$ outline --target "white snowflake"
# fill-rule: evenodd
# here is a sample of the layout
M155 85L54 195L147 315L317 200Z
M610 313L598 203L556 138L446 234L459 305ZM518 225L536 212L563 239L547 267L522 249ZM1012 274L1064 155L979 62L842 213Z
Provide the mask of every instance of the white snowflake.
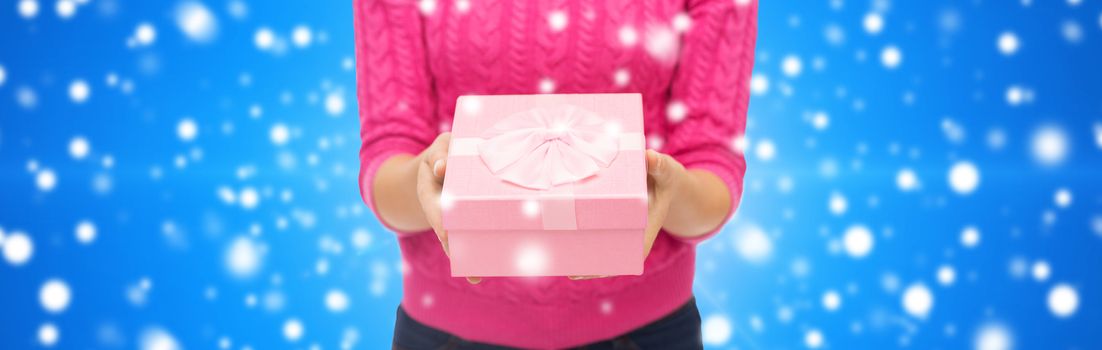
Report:
M765 94L768 92L770 84L768 77L766 75L759 73L755 73L751 76L750 83L750 89L752 94L756 96L760 96Z
M619 29L618 33L618 37L621 44L628 47L636 45L638 41L638 34L635 28L631 26L624 26Z
M91 89L87 82L81 79L76 79L71 82L69 86L69 96L72 101L77 104L81 104L87 101L91 94Z
M821 298L821 303L824 309L830 312L836 311L840 308L842 303L840 294L834 290L828 290L824 292Z
M254 43L257 48L263 51L270 50L275 46L277 38L274 32L269 28L265 27L261 27L255 32L254 37Z
M259 270L263 261L263 248L257 243L251 239L243 236L234 239L227 248L224 259L226 267L233 276L240 278L246 278L255 275Z
M871 231L865 225L853 225L846 229L843 235L843 246L847 255L855 259L862 259L870 254L874 246L875 239Z
M45 347L52 347L58 343L60 336L60 332L58 328L52 323L45 323L39 326L38 333L37 333L39 344Z
M568 24L568 15L563 11L552 11L548 16L547 20L551 30L557 32L565 29Z
M960 241L962 245L966 248L972 248L976 247L980 243L981 237L980 232L978 228L974 226L967 226L962 229L960 236Z
M92 243L95 239L97 234L97 229L94 223L90 221L86 220L81 220L77 225L74 231L74 234L78 241L83 244L88 244Z
M177 26L185 36L195 42L204 43L212 41L216 36L218 29L218 25L217 20L213 13L202 3L195 1L188 1L182 3L176 7L174 16Z
M837 216L844 215L848 208L848 202L845 196L838 192L832 192L828 200L828 209L832 215Z
M718 347L726 345L729 341L733 332L733 326L728 316L720 314L715 314L707 316L702 323L701 330L702 339L704 344Z
M1060 165L1065 161L1071 149L1069 140L1067 135L1062 128L1051 125L1038 128L1033 134L1031 141L1031 149L1034 160L1041 165L1049 167Z
M53 190L56 186L58 181L56 173L52 170L47 168L44 168L37 173L35 178L35 182L36 186L40 191L45 192L49 192Z
M904 192L909 192L914 191L918 189L920 185L917 174L912 169L908 168L903 168L897 172L896 179L896 184L899 189Z
M910 315L920 319L924 319L928 316L932 309L934 304L934 298L932 293L928 287L921 283L916 283L907 287L904 292L902 301L903 309Z
M73 0L58 0L55 4L55 9L57 14L60 18L64 20L72 18L75 14L77 9L77 3Z
M71 139L68 147L70 156L76 160L81 160L87 157L89 153L91 148L90 144L86 138L82 136L76 136Z
M194 140L198 136L199 130L197 123L189 117L185 117L178 122L176 130L178 138L182 141L188 142Z
M313 38L313 33L309 27L305 25L298 25L293 28L291 38L292 42L296 47L301 48L305 48L311 45Z
M948 265L943 265L938 268L936 277L939 283L943 286L950 286L955 282L956 278L956 271L952 266Z
M1000 53L1007 56L1011 56L1015 54L1018 50L1020 46L1020 42L1017 36L1014 32L1009 31L1005 31L999 35L997 42L997 47Z
M776 148L774 144L770 139L764 139L757 142L755 149L755 155L762 161L767 162L772 160L776 155Z
M1014 347L1013 335L1009 328L999 323L992 322L981 326L978 330L973 340L973 346L974 350L1012 350Z
M144 350L180 350L182 348L178 340L169 332L159 327L151 327L142 331L142 332L139 338L139 349Z
M772 254L773 246L772 240L758 225L746 224L736 228L733 238L735 251L745 260L752 263L761 263L767 261Z
M137 45L146 46L152 45L156 39L156 31L155 27L151 24L147 22L142 22L136 27L133 38L134 41Z
M798 56L794 55L788 55L783 58L781 67L783 74L791 78L799 76L802 71L802 67L803 65L801 60Z
M347 310L349 306L349 299L346 293L338 289L333 289L328 291L325 297L324 303L327 309L332 312L337 313L343 312Z
M963 195L967 195L973 193L977 188L980 182L980 173L978 168L972 163L968 161L957 161L950 169L948 176L948 181L951 188L954 192Z
M31 19L37 16L39 9L39 4L37 0L20 0L18 6L18 11L21 17L25 19Z
M1049 292L1047 298L1048 309L1058 318L1068 318L1074 315L1079 307L1079 296L1077 290L1070 285L1063 283L1058 283Z
M290 140L291 134L290 128L286 125L282 123L276 123L272 125L269 131L269 136L270 140L274 145L281 146L286 144Z
M70 303L72 296L70 289L67 283L60 279L55 278L46 281L41 287L39 291L39 300L44 310L52 314L58 314L66 310Z
M902 62L903 58L901 50L897 47L893 45L890 45L883 48L880 56L882 64L888 69L895 69L899 67Z
M821 331L817 329L811 329L805 332L804 339L804 343L807 348L812 349L818 349L824 345L824 337Z
M1083 30L1079 23L1073 20L1065 20L1061 25L1061 32L1063 36L1066 41L1072 44L1076 44L1080 43L1083 39Z
M884 22L883 17L878 13L872 12L865 15L863 21L863 26L866 32L873 35L878 34L883 30Z
M522 276L538 276L544 273L550 267L551 261L546 248L538 244L529 244L517 250L514 257L514 268L517 273Z
M14 231L7 234L4 238L1 247L3 250L3 256L8 263L13 266L20 266L25 264L32 258L34 251L34 244L30 237L25 233L20 231Z
M1073 198L1070 190L1066 188L1058 188L1054 195L1054 202L1058 208L1068 208L1072 203Z

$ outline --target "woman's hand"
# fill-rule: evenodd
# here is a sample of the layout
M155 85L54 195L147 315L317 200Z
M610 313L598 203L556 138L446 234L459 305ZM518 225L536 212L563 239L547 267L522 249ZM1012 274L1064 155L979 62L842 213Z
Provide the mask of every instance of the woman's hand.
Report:
M722 222L723 214L727 212L730 202L725 185L714 175L709 172L700 170L689 171L673 157L649 149L646 153L646 164L648 192L648 220L644 236L644 257L649 255L660 230L664 228L672 234L689 238L706 233ZM416 163L416 190L418 201L426 221L438 237L445 254L449 254L447 233L442 226L440 199L444 179L451 133L442 133L414 159ZM591 279L605 276L571 276L570 279ZM476 284L482 280L478 277L467 277L469 283ZM670 207L675 200L682 204L675 208Z
M644 236L644 258L648 256L669 212L670 204L679 193L683 184L688 177L689 173L683 165L671 156L652 150L646 150L646 163L648 194L648 218ZM569 278L577 280L607 277L606 276L572 276Z
M659 233L667 219L671 203L679 194L683 185L689 177L685 167L671 156L647 149L646 156L648 195L648 219L644 238L644 256L648 256Z
M417 184L416 188L417 196L426 219L438 238L445 253L449 255L447 231L442 227L442 214L440 204L440 198L446 169L446 165L451 134L446 132L439 135L418 157ZM478 277L467 277L468 282L475 284L482 280Z

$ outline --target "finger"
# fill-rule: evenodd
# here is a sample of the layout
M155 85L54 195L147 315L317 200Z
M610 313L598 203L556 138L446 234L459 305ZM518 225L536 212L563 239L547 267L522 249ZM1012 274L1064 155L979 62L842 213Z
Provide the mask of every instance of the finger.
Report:
M644 258L649 255L650 252L668 213L668 202L662 198L656 198L656 203L652 203L648 209L648 219L645 231L644 240Z
M646 150L646 159L647 173L651 175L658 175L661 171L660 167L662 166L662 158L660 153L651 149Z
M441 185L432 178L431 171L424 162L419 165L421 168L418 172L418 186L417 190L422 210L428 223L440 241L446 254L448 254L447 233L442 226L440 202L440 195Z
M429 176L438 182L443 179L446 170L447 152L440 150L435 150L425 155L422 163L427 167Z
M438 239L440 240L441 244L446 256L450 259L450 251L447 231L441 229L442 234L438 235Z
M648 177L650 178L659 185L665 185L671 182L674 177L676 168L679 164L671 156L652 150L647 150L647 169Z
M428 209L426 212L427 216L429 216L429 222L440 243L446 255L450 257L450 253L447 230L444 230L439 219L440 215L439 213L439 209ZM435 216L435 219L431 218Z
M468 277L466 278L469 283L473 285L475 284L479 284L482 280L482 278L480 277Z
M444 177L446 170L446 165L447 163L446 154L444 158L437 159L433 162L432 167L432 174L436 179L438 181L442 181Z

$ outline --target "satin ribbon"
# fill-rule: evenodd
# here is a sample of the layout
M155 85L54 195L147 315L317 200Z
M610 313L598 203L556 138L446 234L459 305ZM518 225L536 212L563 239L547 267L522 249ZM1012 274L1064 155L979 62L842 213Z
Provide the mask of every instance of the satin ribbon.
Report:
M572 183L593 175L611 164L619 152L619 137L609 122L595 113L572 105L561 105L552 107L538 107L511 115L499 121L482 135L486 140L478 145L479 155L491 172L501 179L526 188L545 190L557 185Z
M526 188L538 191L539 211L545 230L577 230L573 183L594 175L611 164L621 150L640 150L644 147L642 133L635 132L627 133L621 132L618 124L609 121L593 112L571 105L538 107L508 116L495 124L479 137L453 138L449 151L452 156L479 156L490 172L504 181Z

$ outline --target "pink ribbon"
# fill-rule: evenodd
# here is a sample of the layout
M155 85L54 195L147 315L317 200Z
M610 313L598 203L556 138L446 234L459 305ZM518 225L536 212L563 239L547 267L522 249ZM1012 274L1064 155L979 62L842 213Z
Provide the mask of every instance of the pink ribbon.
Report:
M484 141L478 144L478 153L491 172L503 180L526 188L545 190L558 185L572 183L598 173L601 169L609 166L618 154L620 145L619 129L597 114L573 105L563 105L551 107L538 107L508 116L495 124L483 134Z

